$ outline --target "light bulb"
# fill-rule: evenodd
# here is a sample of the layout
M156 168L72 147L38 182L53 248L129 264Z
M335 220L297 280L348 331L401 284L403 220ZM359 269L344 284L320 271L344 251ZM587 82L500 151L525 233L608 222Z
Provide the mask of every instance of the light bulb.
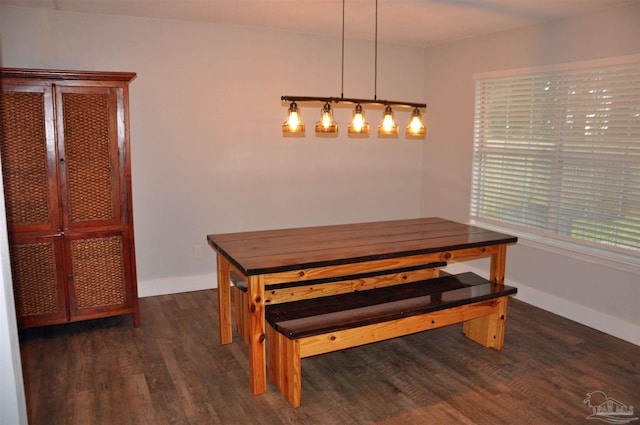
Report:
M417 133L420 129L422 126L422 124L419 117L412 117L410 124L410 128L413 133Z
M295 129L299 126L300 122L300 118L298 113L296 112L292 112L289 117L288 124L291 131L295 131Z
M362 114L356 114L353 119L353 126L356 131L360 132L362 129L364 125L364 120Z
M394 125L393 118L390 116L392 115L385 115L382 126L383 126L384 131L387 132L387 133L392 131Z
M332 122L332 118L330 112L325 110L326 111L323 111L321 120L323 128L327 129L331 126Z

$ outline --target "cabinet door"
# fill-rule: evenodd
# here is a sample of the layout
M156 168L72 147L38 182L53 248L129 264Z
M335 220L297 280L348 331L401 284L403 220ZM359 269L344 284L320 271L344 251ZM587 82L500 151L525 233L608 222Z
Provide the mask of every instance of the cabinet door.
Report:
M57 260L63 256L62 236L25 236L13 235L10 247L10 254L16 312L20 326L26 327L67 322L68 315L65 272L63 263Z
M65 246L67 262L67 267L70 272L68 276L68 283L71 321L80 317L85 318L106 316L115 311L124 312L132 307L132 292L130 282L130 269L128 260L130 257L129 236L127 232L102 232L97 234L87 234L65 235Z
M122 136L122 129L118 122L118 88L98 86L70 87L55 85L56 101L58 145L60 161L60 176L64 229L74 231L93 230L97 227L116 228L123 223L122 194L123 171L119 158L119 141Z
M7 222L9 232L45 232L51 234L61 229L60 209L58 193L57 170L52 93L51 85L26 84L3 82L0 94L0 149L2 156L2 166Z

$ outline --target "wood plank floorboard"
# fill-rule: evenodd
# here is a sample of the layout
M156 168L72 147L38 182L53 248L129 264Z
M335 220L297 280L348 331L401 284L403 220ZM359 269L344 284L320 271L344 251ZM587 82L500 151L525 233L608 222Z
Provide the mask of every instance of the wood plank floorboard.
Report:
M271 382L265 395L253 396L248 389L247 349L235 336L233 344L223 346L219 344L216 290L141 298L141 328L134 329L129 316L23 330L20 334L23 367L30 425L251 424L452 424L475 425L498 424L586 424L591 410L583 402L587 392L598 390L640 411L640 347L615 338L516 300L510 301L504 350L496 352L466 339L457 325L302 360L302 407L293 410Z

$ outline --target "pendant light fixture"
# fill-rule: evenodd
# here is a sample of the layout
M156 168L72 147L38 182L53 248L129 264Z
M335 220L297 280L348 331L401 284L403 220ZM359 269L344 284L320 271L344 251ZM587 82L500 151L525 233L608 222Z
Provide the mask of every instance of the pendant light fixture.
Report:
M422 121L420 112L418 108L415 108L412 114L411 120L409 124L406 129L406 132L408 136L420 137L424 137L426 133L426 129Z
M317 133L338 133L338 126L335 122L333 118L333 112L329 103L330 102L326 102L321 112L321 117L320 121L316 123L315 129Z
M395 122L393 116L392 108L388 104L385 109L382 122L378 128L378 133L381 135L397 135L399 131L399 128Z
M400 101L377 100L377 67L378 33L378 0L375 1L375 46L374 95L373 99L344 98L344 50L345 0L343 0L342 11L342 84L341 97L280 96L282 101L291 102L287 121L282 125L283 133L303 133L305 128L296 102L322 102L321 119L315 124L315 130L317 134L330 133L338 134L338 124L334 121L331 103L350 103L355 104L352 121L348 126L348 133L352 135L368 135L370 126L365 119L362 105L373 105L384 106L384 112L382 121L378 128L378 134L382 136L398 136L399 128L394 120L392 106L402 108L413 108L410 122L406 129L406 136L411 137L424 137L426 133L420 110L426 108L426 104Z
M366 121L362 107L360 103L357 103L353 114L353 118L351 122L348 127L348 133L354 134L358 134L369 135L369 125Z
M297 105L294 100L289 107L287 122L286 120L282 127L284 133L300 133L304 132L305 128L304 124L301 119Z

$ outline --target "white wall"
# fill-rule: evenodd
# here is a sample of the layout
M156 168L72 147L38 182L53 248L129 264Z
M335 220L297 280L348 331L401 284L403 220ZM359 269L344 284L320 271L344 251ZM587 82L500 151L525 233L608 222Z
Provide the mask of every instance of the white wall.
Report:
M4 197L0 195L0 425L27 424L27 418L26 401L24 391L19 344L12 287L6 222ZM0 173L0 188L2 185L2 177Z
M188 22L84 14L0 6L3 67L22 67L133 71L139 76L131 85L132 163L136 248L140 294L145 295L209 287L214 285L215 258L204 237L210 233L413 217L420 213L422 141L380 139L374 134L367 139L347 139L346 125L351 116L351 107L336 109L335 116L342 127L339 139L316 138L312 126L319 118L321 104L302 108L302 114L307 126L307 138L283 138L281 128L288 106L280 101L281 95L340 96L341 39L301 34ZM378 59L378 97L422 102L423 80L422 49L380 45ZM370 42L347 41L345 55L345 97L373 98L374 47ZM369 121L377 126L382 110L366 110ZM399 122L406 125L411 111L395 111ZM201 246L204 258L195 258L194 245Z
M474 73L522 68L627 55L640 53L640 1L600 13L462 41L425 49L425 97L428 104L429 143L425 145L422 179L425 184L422 193L422 216L436 215L463 221L469 220L474 108ZM518 245L509 249L507 265L507 278L519 288L519 298L640 345L640 271L628 268L618 268L604 262L581 258L565 251L550 250L521 238ZM486 261L473 266L486 270Z

